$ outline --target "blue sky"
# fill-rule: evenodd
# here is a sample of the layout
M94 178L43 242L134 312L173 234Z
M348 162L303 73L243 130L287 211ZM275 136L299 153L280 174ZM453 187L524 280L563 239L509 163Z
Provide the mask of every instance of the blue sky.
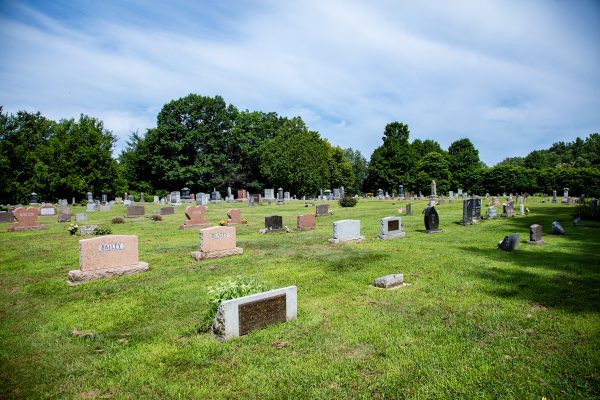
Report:
M301 116L308 126L336 145L359 149L367 158L380 143L385 124L396 120L410 125L411 139L435 139L445 148L460 138L468 137L479 150L481 159L490 166L509 156L523 156L534 150L600 131L600 1L493 1L489 0L447 1L202 1L0 1L0 102L5 112L38 111L51 119L76 118L82 113L99 118L119 138L116 154L124 147L128 134L155 126L157 114L165 103L192 93L208 96L219 95L240 109L258 110L288 116Z

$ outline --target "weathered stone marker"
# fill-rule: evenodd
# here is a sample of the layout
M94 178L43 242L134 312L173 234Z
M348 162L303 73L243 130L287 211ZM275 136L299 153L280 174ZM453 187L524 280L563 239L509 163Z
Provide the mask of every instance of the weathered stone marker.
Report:
M512 251L516 250L519 246L520 236L518 233L515 233L505 236L503 240L499 242L498 247L500 249L506 251Z
M530 239L527 243L536 245L545 243L542 239L542 226L538 224L535 224L530 226Z
M143 217L145 214L145 206L141 205L131 205L127 207L127 213L126 217L128 218Z
M496 219L497 217L497 211L496 207L492 206L489 206L486 212L487 219Z
M308 230L312 230L316 229L316 218L315 214L305 214L307 215L303 215L297 216L297 230L302 231Z
M175 213L175 208L171 206L166 206L168 207L164 207L160 208L160 215L174 215Z
M194 259L199 260L215 258L220 258L234 255L243 254L243 249L239 247L236 247L236 231L235 227L217 226L200 230L200 238L199 251L193 252L191 254Z
M275 215L273 216L269 216L265 217L265 227L266 233L283 232L285 232L284 226L283 228L282 216Z
M88 215L85 213L76 213L76 221L79 222L84 222L88 220Z
M407 203L406 206L406 216L411 216L412 214L412 203Z
M380 233L377 238L386 240L402 238L405 236L405 232L402 231L401 217L387 217L380 220Z
M509 217L515 217L514 204L512 201L509 201L503 204L503 212L501 216L506 218Z
M392 274L386 276L380 277L375 279L373 285L379 288L392 288L396 287L403 286L404 282L403 281L403 274Z
M17 207L13 212L13 218L17 221L10 226L9 225L8 232L16 231L35 230L39 230L45 228L37 220L39 213L38 209L34 207L22 208L24 207Z
M467 199L463 201L463 219L461 224L465 225L477 223L481 221L481 199L477 199L471 198L473 199Z
M191 206L186 207L185 214L187 219L181 226L180 224L180 229L193 228L207 228L212 225L205 220L205 214L206 210L205 207L201 205Z
M228 217L229 217L228 221L228 225L234 225L241 224L241 210L239 209L229 209L227 213Z
M552 233L555 234L559 235L563 235L567 232L565 230L560 223L561 222L555 221L553 221L552 224Z
M56 209L53 205L49 204L43 204L39 209L39 215L42 216L52 216L56 215Z
M68 272L68 285L75 285L87 281L148 271L148 263L139 260L138 255L138 237L134 235L109 235L99 237L79 240L80 270L72 270Z
M360 220L341 220L333 223L333 238L329 239L329 242L335 244L347 242L362 242L366 239L360 235Z
M212 333L221 341L240 336L257 329L261 329L270 325L292 320L297 318L297 286L290 286L288 287L224 301L220 304L212 326Z
M0 223L10 223L14 222L14 218L13 213L12 211L0 211Z
M329 204L318 204L320 205L316 205L316 212L315 212L317 217L325 216L329 216L330 215L329 208Z
M437 212L434 206L430 206L425 209L424 215L425 233L438 233L443 231L439 227L439 217Z

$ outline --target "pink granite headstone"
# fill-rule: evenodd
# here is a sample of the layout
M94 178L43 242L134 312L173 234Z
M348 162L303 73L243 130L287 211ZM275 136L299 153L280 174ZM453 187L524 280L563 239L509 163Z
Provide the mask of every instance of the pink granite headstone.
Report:
M243 249L236 246L236 231L235 227L217 226L200 230L200 240L199 251L193 252L192 257L197 260L213 258L218 258L235 255L243 253Z
M206 211L205 207L201 205L191 206L186 207L185 214L187 219L180 227L180 229L193 228L206 228L212 225L205 220L205 215Z
M308 230L312 230L316 228L316 221L315 214L306 214L308 215L303 215L297 216L297 230L302 231Z
M227 213L228 217L229 217L228 221L228 225L232 225L241 224L241 210L239 209L230 209Z
M22 208L24 207L18 207L13 211L13 215L16 222L9 227L8 231L38 230L44 228L37 220L39 213L38 209L34 207Z

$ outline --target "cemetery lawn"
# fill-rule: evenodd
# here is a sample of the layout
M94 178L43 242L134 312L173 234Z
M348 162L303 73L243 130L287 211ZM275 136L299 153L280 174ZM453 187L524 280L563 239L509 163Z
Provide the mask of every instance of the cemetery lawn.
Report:
M313 206L305 208L303 202L249 208L239 205L249 224L237 227L237 242L244 255L215 260L194 261L189 254L198 248L198 230L178 230L184 218L182 206L158 223L143 218L112 226L109 219L126 214L123 206L114 206L109 213L89 213L89 223L110 226L115 234L138 234L140 259L151 266L145 273L67 287L67 271L79 268L78 239L53 217L40 217L45 230L7 233L8 223L0 226L0 398L193 399L544 399L587 399L600 398L600 224L583 220L584 227L574 228L571 223L573 207L529 198L530 215L483 222L473 226L462 226L462 200L438 206L441 234L423 234L423 202L413 202L413 216L402 216L406 238L391 241L375 240L381 217L398 216L397 208L407 202L360 200L355 208L342 208L331 201L332 216L318 218L316 231L261 235L257 232L264 226L264 216L279 214L290 228L295 227L297 215L315 211ZM208 333L197 333L207 308L207 288L240 275L258 278L270 288L298 285L298 319L220 343ZM362 233L367 239L364 244L329 245L333 220L360 219ZM372 288L373 278L401 272L410 286L389 290ZM521 234L520 248L512 254L495 248L504 235L516 232ZM527 245L529 226L536 223L542 224L544 245ZM206 219L216 225L231 204L210 205ZM560 220L568 233L563 236L551 235L551 221ZM91 337L73 336L73 331L95 334ZM147 203L146 215L160 207ZM83 207L75 207L72 212L84 212Z

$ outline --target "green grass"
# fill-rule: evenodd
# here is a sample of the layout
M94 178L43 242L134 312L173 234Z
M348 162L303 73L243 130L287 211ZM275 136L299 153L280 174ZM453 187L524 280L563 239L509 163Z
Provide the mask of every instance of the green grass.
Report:
M145 221L110 225L111 217L125 214L123 206L114 206L110 213L89 213L90 224L109 224L114 234L138 234L140 259L151 264L147 273L91 282L73 287L66 286L67 270L78 268L78 237L69 237L65 224L56 223L56 217L40 217L46 230L8 233L2 223L0 237L0 398L69 398L326 399L464 399L468 398L563 399L600 398L600 229L594 225L575 229L570 224L572 207L529 199L530 215L484 222L473 226L459 226L463 209L460 201L438 207L442 234L423 234L422 202L413 202L413 216L402 218L407 237L392 241L375 240L381 217L398 215L397 208L407 202L361 200L355 208L330 207L335 215L317 218L317 231L259 235L266 215L283 214L284 224L295 228L295 215L315 211L301 202L278 206L241 207L248 224L237 228L238 246L245 248L242 256L196 262L189 255L199 244L198 230L178 230L184 218L182 206L159 222ZM196 333L207 310L207 288L238 275L255 277L271 288L298 285L298 319L221 343L207 333ZM330 245L333 220L360 218L365 244ZM371 287L374 277L401 272L412 285L391 291ZM522 245L514 254L495 249L498 241L513 231L521 234ZM526 245L529 224L543 224L545 245ZM208 220L216 225L231 205L209 205ZM551 236L551 221L560 220L567 231L566 236ZM95 338L73 337L71 329L97 334ZM147 205L147 214L158 206Z

